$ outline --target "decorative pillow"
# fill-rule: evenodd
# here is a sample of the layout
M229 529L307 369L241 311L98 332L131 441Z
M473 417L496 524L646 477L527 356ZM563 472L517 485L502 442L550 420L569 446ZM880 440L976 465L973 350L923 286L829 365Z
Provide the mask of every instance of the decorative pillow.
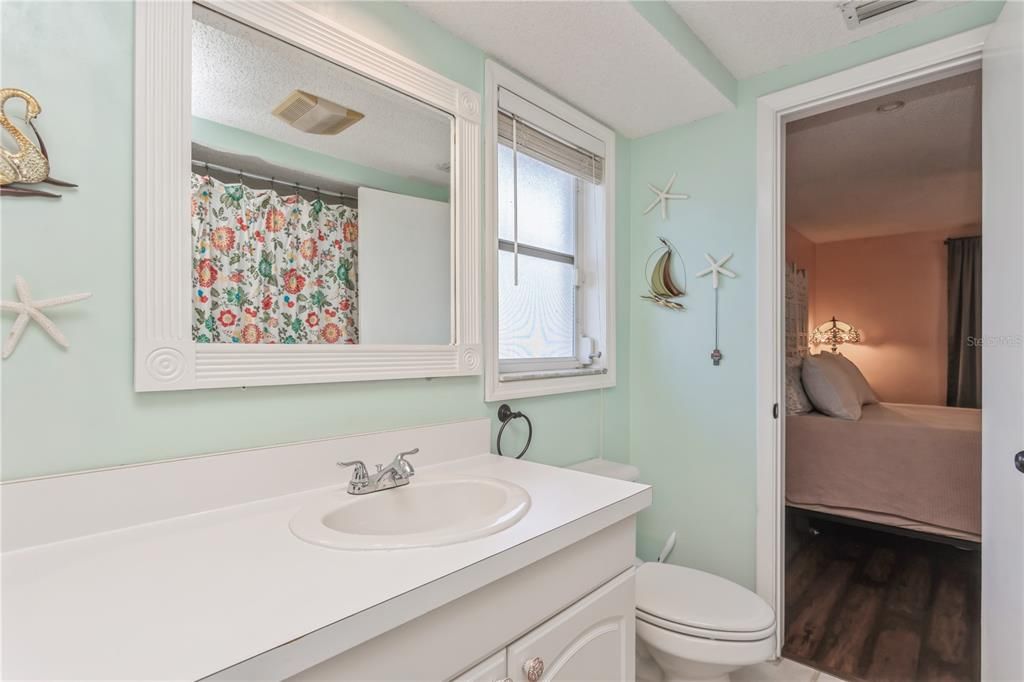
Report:
M801 376L806 393L817 410L827 415L853 421L859 420L861 416L861 403L859 394L841 365L833 360L812 355L804 358L801 370Z
M786 360L786 415L794 415L807 413L813 410L813 406L803 387L801 376L801 368L802 360L798 358Z
M862 405L869 404L878 403L879 401L873 390L861 371L851 360L840 354L835 354L824 352L819 356L834 360L844 371L850 380L858 395Z

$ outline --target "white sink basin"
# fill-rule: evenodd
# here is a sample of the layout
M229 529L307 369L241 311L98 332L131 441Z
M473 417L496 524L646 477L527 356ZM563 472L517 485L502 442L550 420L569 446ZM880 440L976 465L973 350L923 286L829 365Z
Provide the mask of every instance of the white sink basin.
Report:
M421 479L416 477L409 485L359 496L339 492L301 509L290 522L290 528L297 537L310 543L338 549L355 550L403 549L447 545L491 535L511 526L524 516L530 505L530 495L520 486L493 478L457 478Z

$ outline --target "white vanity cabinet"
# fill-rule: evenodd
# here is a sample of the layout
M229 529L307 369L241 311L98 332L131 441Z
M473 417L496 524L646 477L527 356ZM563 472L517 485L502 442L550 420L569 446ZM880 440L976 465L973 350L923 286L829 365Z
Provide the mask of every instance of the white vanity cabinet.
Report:
M632 517L603 529L538 561L308 669L289 679L297 681L330 680L455 680L459 682L615 681L633 679L635 663L635 571L633 567L635 522Z
M634 571L630 569L528 633L512 644L455 678L452 682L521 682L585 680L589 682L612 682L633 679L634 637Z
M528 680L523 663L534 658L544 661L544 681L633 679L635 516L652 502L649 486L488 454L491 420L477 420L59 476L3 484L3 671L3 679L185 679L212 682L371 680L411 682ZM432 480L491 480L517 486L529 494L530 509L517 523L489 536L448 545L388 550L344 550L300 540L290 524L327 499L350 500L339 483L324 488L323 477L337 461L365 458L370 466L388 461L412 443L420 447L416 487ZM371 515L383 505L393 513L402 497L385 491L366 497ZM77 513L71 517L51 514L53 499L69 500ZM108 655L111 641L132 642L115 656ZM126 572L147 577L146 587L123 579Z
M454 678L451 682L500 682L507 680L508 664L507 650L503 649Z
M634 676L635 590L634 570L626 572L518 640L507 649L508 677L515 682L535 682L539 680L586 680L590 682L631 680Z

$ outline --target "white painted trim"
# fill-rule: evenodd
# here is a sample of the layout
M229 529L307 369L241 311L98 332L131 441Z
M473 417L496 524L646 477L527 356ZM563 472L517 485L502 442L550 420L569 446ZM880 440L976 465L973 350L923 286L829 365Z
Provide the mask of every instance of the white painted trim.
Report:
M484 351L486 355L484 388L486 401L496 401L614 387L616 380L615 247L616 136L614 132L543 89L494 61L488 60L485 66L485 99L487 106L485 132L485 162L484 313ZM497 307L498 291L497 144L497 102L499 86L511 91L603 142L605 147L605 188L603 244L599 244L597 256L603 267L599 274L602 300L601 315L605 328L599 349L603 357L587 369L605 369L606 373L504 382L500 381L501 372L498 360Z
M756 452L757 463L756 590L775 610L778 633L783 629L784 531L784 416L784 327L782 318L784 295L784 123L919 83L946 77L958 71L977 68L988 27L981 27L764 96L757 99L757 338L762 340L757 349ZM774 404L779 405L779 419L772 418ZM784 638L779 637L779 652Z
M399 346L333 346L197 344L191 339L189 214L191 38L191 2L143 2L136 5L135 110L135 390L142 391L472 375L481 373L479 269L480 95L290 0L271 2L242 2L234 0L202 0L203 5L386 85L450 114L454 119L452 176L453 259L452 345Z

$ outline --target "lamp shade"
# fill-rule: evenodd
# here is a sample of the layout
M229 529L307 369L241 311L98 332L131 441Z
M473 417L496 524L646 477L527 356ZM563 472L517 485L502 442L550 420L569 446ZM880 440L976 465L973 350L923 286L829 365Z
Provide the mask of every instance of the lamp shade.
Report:
M837 353L837 346L844 344L853 344L861 342L861 332L851 324L837 320L834 315L831 320L817 326L811 334L811 343L817 345L830 345L833 353Z

